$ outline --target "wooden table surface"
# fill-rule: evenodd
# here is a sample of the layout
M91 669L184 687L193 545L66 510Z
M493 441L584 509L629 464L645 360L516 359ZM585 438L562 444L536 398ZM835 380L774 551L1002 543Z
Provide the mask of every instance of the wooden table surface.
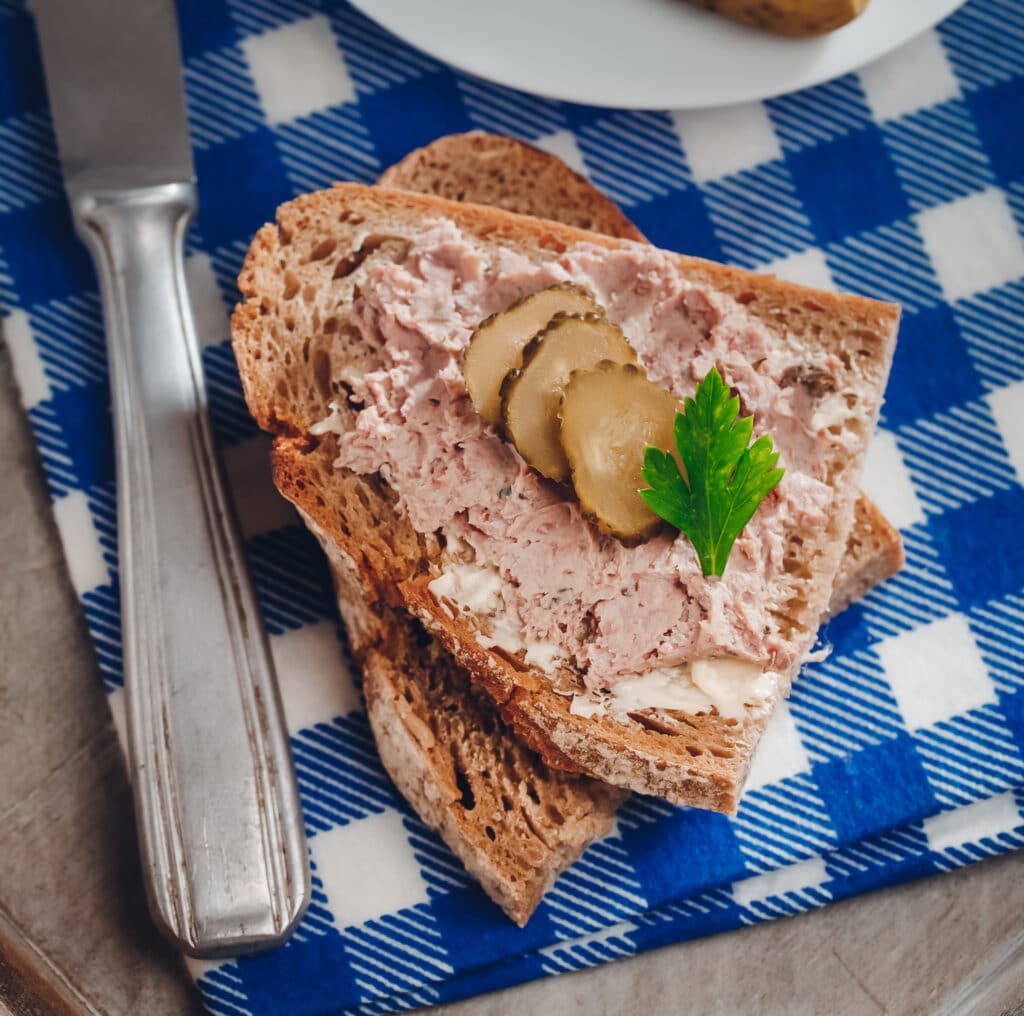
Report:
M163 1016L199 1012L198 1000L175 953L158 938L147 918L135 851L129 790L81 614L67 576L28 427L13 390L8 354L0 341L0 1014L99 1013ZM436 1010L439 1016L511 1016L522 1012L659 1016L671 1014L953 1014L1024 1014L1024 852L789 919L669 948L583 973L566 975Z

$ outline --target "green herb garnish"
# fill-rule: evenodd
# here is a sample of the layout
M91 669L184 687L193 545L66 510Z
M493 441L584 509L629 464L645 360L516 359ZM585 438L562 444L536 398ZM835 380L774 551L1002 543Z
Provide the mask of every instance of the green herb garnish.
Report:
M645 449L642 477L651 487L640 491L641 496L652 511L684 533L694 545L704 574L722 576L735 540L763 500L778 484L785 470L775 467L778 457L768 434L749 445L753 426L753 417L738 419L739 401L725 384L714 366L697 388L694 398L686 398L683 411L675 414L674 436L686 476L681 473L674 454L649 446Z

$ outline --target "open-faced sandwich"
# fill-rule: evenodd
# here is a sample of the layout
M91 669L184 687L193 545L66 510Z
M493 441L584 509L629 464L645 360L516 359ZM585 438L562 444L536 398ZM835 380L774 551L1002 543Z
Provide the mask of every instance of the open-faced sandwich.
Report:
M658 794L680 803L733 810L758 736L808 650L828 603L853 517L858 472L877 413L895 335L896 309L865 300L823 293L560 225L398 192L350 185L291 201L253 241L232 332L251 410L276 435L275 476L329 551L354 645L366 664L368 708L390 769L415 768L434 784L415 803L512 915L522 921L551 878L608 826L618 795L602 783ZM518 743L488 780L445 779L432 749L461 725L435 719L465 701L462 732L485 756L509 724L540 758ZM486 804L494 820L457 821L453 792L467 814ZM701 508L694 497L713 488L719 503ZM408 666L436 676L417 682L402 676ZM444 647L431 643L410 617L417 617ZM602 782L559 775L553 769L579 771ZM530 891L516 890L520 865ZM545 825L574 831L546 837Z

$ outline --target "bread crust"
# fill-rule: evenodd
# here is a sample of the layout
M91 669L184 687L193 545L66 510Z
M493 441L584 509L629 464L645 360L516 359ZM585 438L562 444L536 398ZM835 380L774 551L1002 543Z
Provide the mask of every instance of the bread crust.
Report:
M830 598L826 618L834 617L862 598L875 587L895 575L905 564L905 555L900 533L869 498L861 493L855 504L854 519Z
M482 132L446 135L410 153L383 173L377 182L380 186L434 195L448 199L493 206L524 215L553 220L616 237L644 242L646 238L614 202L559 158L516 139Z
M403 192L347 184L293 200L279 209L277 225L264 227L256 236L239 280L245 298L233 315L232 334L247 401L260 426L278 435L274 453L275 477L282 492L305 512L353 562L369 601L407 608L419 617L498 703L504 719L552 766L581 768L602 780L681 803L734 812L753 750L774 703L736 723L713 713L695 717L678 714L620 722L609 718L584 720L569 713L567 699L553 691L544 678L479 645L463 622L449 619L425 588L439 548L396 515L379 483L330 469L331 439L312 440L309 429L328 415L332 392L326 384L296 388L295 377L310 374L309 353L319 336L298 311L288 327L297 294L328 291L343 305L346 279L337 272L367 234L402 238L430 218L447 218L484 244L511 246L540 258L554 257L579 241L611 249L627 242L559 224ZM899 309L864 298L809 290L784 281L681 255L671 255L682 276L733 296L772 331L786 330L812 348L825 348L840 360L843 385L861 393L860 411L849 423L858 451L833 455L828 465L837 500L826 528L793 534L792 559L800 564L784 613L808 647L828 599L851 520L863 451L876 419L895 339ZM371 507L338 512L339 503L351 507L352 495Z

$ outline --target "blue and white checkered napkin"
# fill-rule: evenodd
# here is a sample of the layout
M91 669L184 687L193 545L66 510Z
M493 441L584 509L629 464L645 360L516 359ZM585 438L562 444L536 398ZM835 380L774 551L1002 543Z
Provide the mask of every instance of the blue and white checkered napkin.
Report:
M867 70L799 94L710 113L611 112L531 98L461 75L402 45L339 0L181 0L190 121L202 203L187 259L217 433L237 493L253 571L283 686L314 868L315 902L291 944L271 955L192 968L208 1005L217 1014L384 1012L462 996L790 913L1024 845L1024 546L1018 524L1024 513L1024 8L1018 0L972 0L948 21ZM314 543L268 486L265 447L243 405L227 335L236 274L251 235L282 200L341 178L368 181L412 148L445 133L475 128L511 133L559 154L615 198L655 243L824 286L854 290L901 302L905 315L882 425L871 452L864 486L902 531L909 556L904 572L830 625L831 658L808 668L769 729L737 818L636 799L623 810L616 831L561 878L524 931L513 928L399 798L379 767L355 682L345 663L325 567ZM122 712L113 461L100 307L90 266L74 236L62 193L31 19L16 0L0 0L0 302L18 381L39 444L74 585L82 601L116 717Z

